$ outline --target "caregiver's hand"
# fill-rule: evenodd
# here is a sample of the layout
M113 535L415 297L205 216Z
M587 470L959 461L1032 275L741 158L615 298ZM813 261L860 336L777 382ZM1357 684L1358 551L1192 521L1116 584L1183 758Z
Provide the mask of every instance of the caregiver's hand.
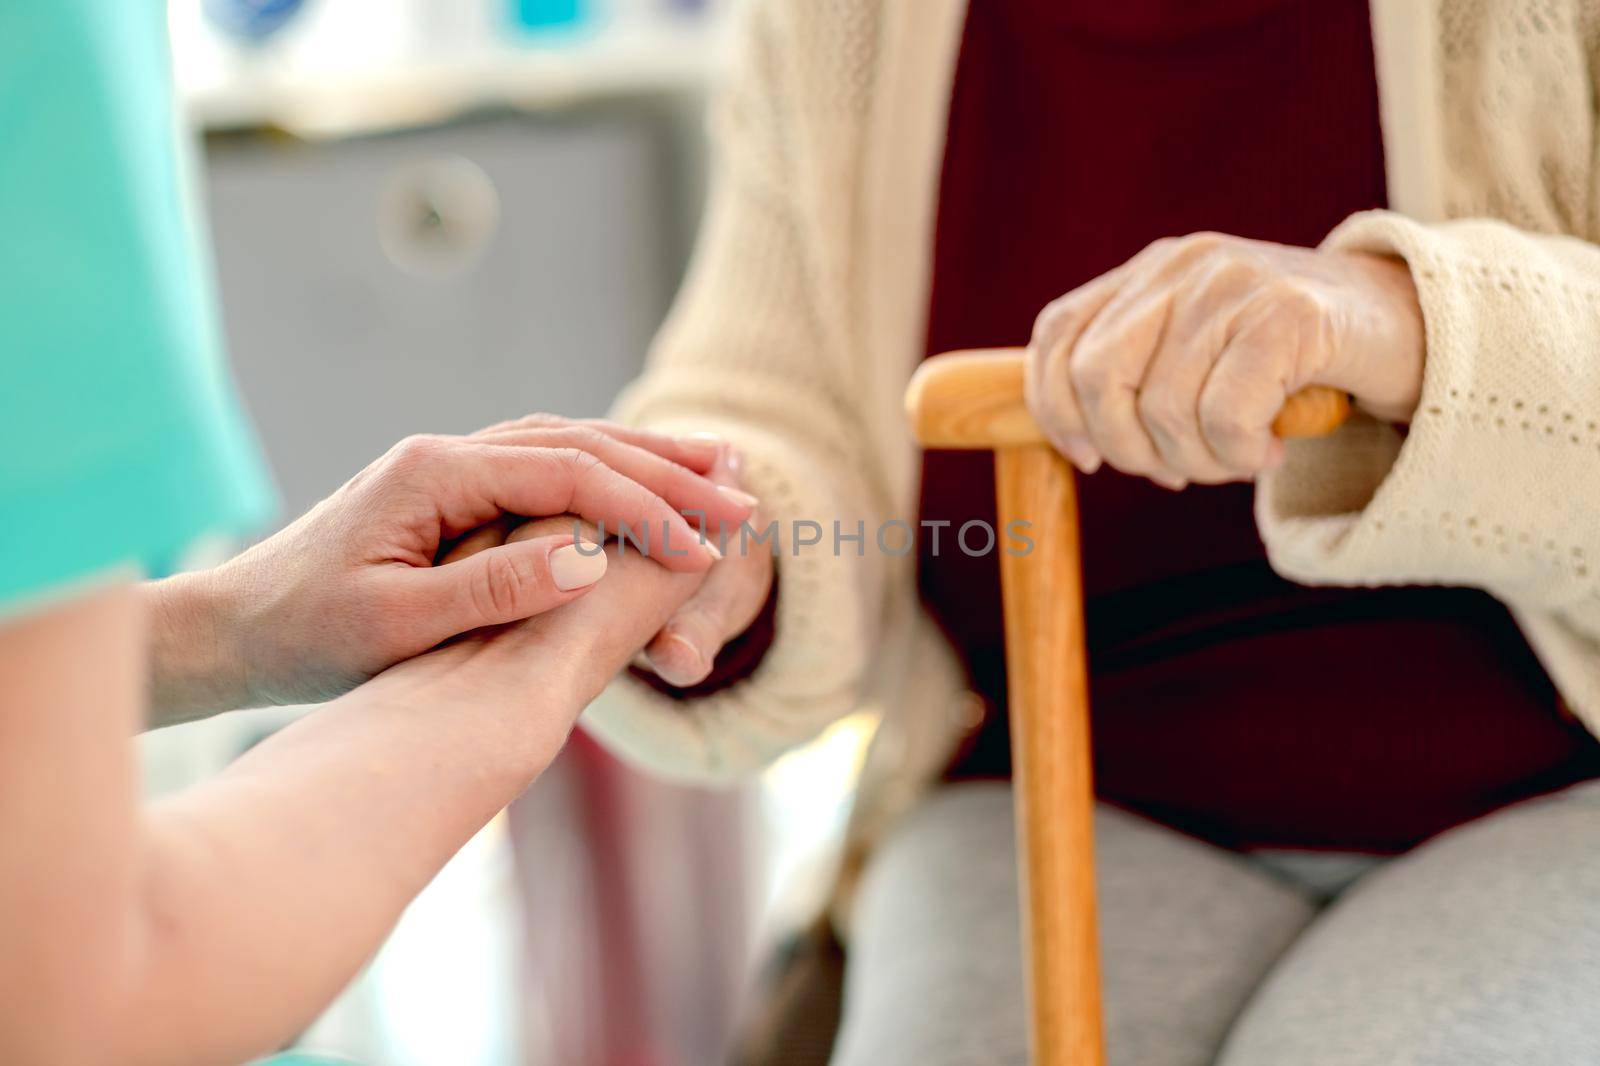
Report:
M631 544L624 548L614 541L604 548L609 564L606 580L576 603L517 623L480 629L385 671L356 695L397 706L421 706L468 715L491 709L507 724L505 751L527 775L537 774L560 749L580 713L701 584L703 575L690 571L672 571L641 555ZM524 522L504 518L464 536L443 554L447 566L463 565L503 548L578 533L579 521L571 515ZM582 539L593 542L597 532L585 527Z
M721 647L750 627L767 600L774 578L772 539L743 538L735 524L728 524L723 533L727 547L724 557L706 571L670 587L675 599L659 630L646 633L631 650L642 651L642 664L673 686L687 687L705 680ZM508 519L492 523L462 538L451 549L449 559L463 558L489 547L528 536L533 529L552 529L548 521L524 524ZM743 494L739 484L740 458L731 447L721 446L707 477L754 505L754 499ZM654 574L636 582L661 592L664 578ZM640 591L641 601L660 606L652 591ZM753 512L746 520L759 533L762 520ZM709 537L717 537L715 523L706 531Z
M1092 473L1103 461L1124 472L1146 476L1167 487L1250 479L1281 461L1284 446L1271 432L1271 423L1289 395L1310 384L1347 390L1367 412L1389 421L1408 421L1419 399L1425 346L1422 316L1408 269L1398 260L1370 255L1310 250L1209 233L1157 241L1122 266L1053 301L1038 316L1030 346L1026 386L1029 407L1053 444L1081 470Z
M765 603L774 579L773 540L741 537L739 521L723 522L718 516L707 515L706 535L725 547L725 556L694 580L676 585L674 609L641 650L640 661L669 684L685 688L705 680L721 647L750 627ZM727 495L754 508L759 501L744 492L740 481L742 460L735 448L714 438L694 438L715 457L704 472ZM476 550L503 541L516 523L499 523L497 528L482 529L462 540L474 540ZM742 519L759 532L762 519L752 509ZM518 529L511 539L528 536L530 528L552 528L543 522ZM661 585L659 574L635 582L643 586ZM649 592L643 592L643 602L652 602Z
M395 664L468 630L524 619L585 595L604 570L603 559L578 551L569 530L506 544L454 563L435 565L452 540L507 514L533 516L573 513L608 528L650 529L649 552L668 571L699 574L717 558L680 511L704 512L711 521L739 522L751 511L747 498L725 492L703 475L715 460L715 446L598 423L576 423L544 416L492 428L472 437L421 436L406 439L285 530L214 571L186 575L148 586L154 602L157 699L173 714L258 703L306 702L331 698Z

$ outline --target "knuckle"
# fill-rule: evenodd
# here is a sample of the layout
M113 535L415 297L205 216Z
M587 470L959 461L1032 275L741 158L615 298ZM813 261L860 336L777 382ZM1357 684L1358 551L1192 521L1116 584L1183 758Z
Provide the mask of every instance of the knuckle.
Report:
M592 426L577 424L573 424L563 430L564 439L573 447L583 452L594 453L610 444L610 438Z
M1036 345L1046 343L1059 332L1060 327L1070 312L1071 295L1067 294L1056 298L1045 305L1036 316L1031 334Z
M600 459L592 453L576 447L564 446L553 450L558 461L569 467L576 476L580 478L593 472L603 465Z
M631 433L648 439L665 440L669 439L666 435L652 431L628 427L612 419L593 418L574 421L574 425L584 428L598 435L609 439L621 434Z
M1171 236L1164 236L1151 241L1139 254L1138 258L1164 258L1171 255L1181 249L1186 238Z
M1181 429L1190 418L1190 412L1175 393L1168 389L1142 390L1137 399L1137 409L1142 422L1147 426L1171 436Z
M1204 293L1239 290L1255 282L1260 272L1260 265L1251 257L1228 252L1210 258L1197 280L1197 287Z
M538 585L538 578L521 553L499 552L485 557L480 578L473 589L477 608L482 617L495 618L513 617Z
M1127 473L1144 476L1151 476L1159 465L1159 457L1153 453L1144 434L1120 426L1096 434L1094 444L1110 465Z
M531 429L555 429L565 427L570 421L565 417L545 412L536 412L525 416L516 423L519 427Z
M445 448L445 439L436 435L418 434L405 437L393 447L390 454L395 465L414 468L428 463L435 459Z
M1258 289L1258 298L1270 313L1277 315L1297 316L1316 312L1318 303L1316 296L1300 278L1279 274L1264 280Z
M1031 335L1030 349L1044 365L1064 356L1059 343L1062 338L1071 334L1085 312L1085 305L1087 298L1081 290L1074 290L1055 299L1045 306L1036 317Z
M1199 420L1205 438L1215 445L1230 448L1247 443L1253 434L1239 413L1240 408L1233 395L1233 390L1226 387L1208 391L1202 398L1199 409Z
M1069 376L1072 386L1081 402L1092 405L1098 403L1110 392L1114 381L1114 368L1112 359L1097 348L1082 351L1079 357L1071 360Z
M385 457L381 479L382 483L392 488L407 484L423 476L426 471L437 463L450 446L447 438L431 435L413 435L403 439L394 446Z
M1215 231L1196 231L1177 239L1177 248L1188 256L1206 256L1219 253L1229 246L1231 240L1225 235Z
M498 423L480 431L479 436L500 433L541 434L564 428L569 420L560 416L543 413L532 413L510 420Z

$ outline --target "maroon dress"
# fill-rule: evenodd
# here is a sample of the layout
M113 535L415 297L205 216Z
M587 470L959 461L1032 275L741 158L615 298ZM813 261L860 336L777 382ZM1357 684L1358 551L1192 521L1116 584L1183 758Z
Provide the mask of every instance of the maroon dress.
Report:
M1108 469L1079 479L1097 781L1102 797L1221 844L1399 851L1436 832L1518 799L1600 775L1600 744L1559 708L1558 696L1503 607L1483 592L1454 589L1310 589L1288 583L1270 571L1252 517L1252 486L1192 487L1177 495ZM1366 0L976 0L970 5L956 74L941 181L927 351L1026 343L1035 314L1050 300L1117 265L1160 237L1207 229L1294 245L1313 245L1351 212L1385 205L1385 182ZM952 552L948 534L935 558L923 539L919 581L925 603L961 652L991 714L952 773L957 777L1007 774L1003 640L997 560ZM924 520L994 520L993 481L987 454L930 453L924 468L921 507Z

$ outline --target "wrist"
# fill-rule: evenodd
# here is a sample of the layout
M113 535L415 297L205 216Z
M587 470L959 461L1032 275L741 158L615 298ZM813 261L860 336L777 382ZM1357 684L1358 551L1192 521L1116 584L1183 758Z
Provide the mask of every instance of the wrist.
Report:
M475 766L482 776L519 781L519 789L534 779L557 756L582 710L597 692L586 673L564 654L555 657L536 646L500 650L471 639L404 661L334 701L333 706L380 708L396 729L447 730L454 756Z
M1409 423L1420 401L1426 348L1425 325L1416 288L1408 264L1398 257L1360 253L1349 255L1363 282L1362 339L1353 346L1358 354L1355 370L1347 387L1362 410L1383 421Z
M214 570L182 574L146 584L143 588L150 618L152 671L152 710L157 723L186 720L251 705L251 688L235 610L227 582Z

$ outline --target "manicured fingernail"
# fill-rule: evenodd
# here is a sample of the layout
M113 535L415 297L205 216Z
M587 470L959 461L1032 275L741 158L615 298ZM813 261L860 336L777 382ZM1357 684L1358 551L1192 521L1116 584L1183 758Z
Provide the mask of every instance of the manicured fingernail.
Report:
M1164 488L1174 492L1180 491L1187 486L1187 481L1180 478L1173 478L1158 476L1151 479Z
M598 581L607 569L608 563L607 555L603 552L588 554L581 552L577 544L570 544L552 552L549 557L550 571L556 587L563 591L570 591L590 585Z
M739 505L753 509L759 502L758 498L748 493L731 486L722 485L717 486L718 492Z
M724 554L714 541L707 539L702 542L706 550L716 561L720 561L724 558Z
M1103 460L1097 453L1083 450L1075 450L1068 456L1076 467L1085 475L1090 475L1096 472L1102 464Z

